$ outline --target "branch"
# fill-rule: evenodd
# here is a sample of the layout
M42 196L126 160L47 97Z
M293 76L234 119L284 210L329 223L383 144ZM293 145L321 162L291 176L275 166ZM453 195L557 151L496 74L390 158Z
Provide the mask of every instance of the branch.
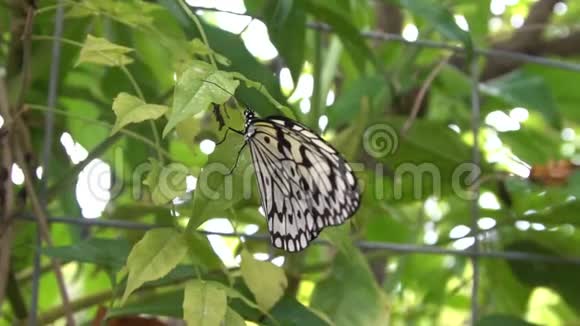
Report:
M14 5L14 22L12 28L12 39L14 48L10 48L11 62L15 66L11 66L6 69L13 73L20 71L20 88L15 91L16 97L15 105L11 108L7 107L6 103L2 104L2 113L8 122L15 122L14 124L9 123L12 132L19 132L17 137L13 135L15 142L11 144L13 159L24 171L25 179L25 186L28 196L30 197L33 209L38 220L38 226L43 239L48 245L52 244L48 226L47 217L39 199L33 184L33 175L29 163L30 159L29 155L25 155L22 148L17 144L16 140L20 140L26 146L29 141L29 133L21 118L18 114L12 114L11 111L18 112L22 110L25 96L30 82L30 60L31 50L30 37L34 15L35 5L35 1L29 1L25 2L20 2L20 6ZM53 260L53 267L61 295L63 308L67 311L67 319L68 325L75 325L74 321L69 305L68 295L60 267L60 265L57 260ZM5 95L8 93L4 84L4 80L0 80L2 91ZM20 55L20 61L13 60ZM13 77L17 74L14 74L7 77ZM31 153L29 148L26 153Z
M539 54L544 55L552 55L564 57L577 56L580 54L580 32L575 32L567 36L555 39L547 40L540 43L539 48Z
M11 162L10 147L6 144L2 144L2 166L0 167L3 180L3 184L0 190L2 194L0 197L0 201L2 208L2 214L0 217L0 312L2 309L6 287L10 270L10 265L11 247L13 234L12 217L13 216L14 192L13 186L10 183L10 169L12 165ZM9 138L7 134L5 138Z
M510 40L505 43L504 47L509 49L511 47L517 49L523 49L535 43L542 35L545 28L529 28L527 27L542 26L546 26L552 15L554 6L562 0L541 0L533 4L528 15L521 28L516 31Z
M70 307L73 312L77 312L83 310L92 306L100 303L105 302L113 298L113 291L109 290L105 290L88 296L77 300L71 303ZM54 309L40 315L38 320L40 324L48 324L53 323L64 316L65 312L61 306L59 306ZM27 325L24 322L20 325Z
M416 97L412 108L410 114L401 130L401 135L404 136L408 131L411 127L418 115L422 105L424 99L433 81L439 73L443 67L447 64L449 58L445 58L438 63L429 74L426 78L421 87Z
M41 237L48 246L52 246L52 241L49 230L47 213L46 215L33 184L33 176L30 172L31 170L20 147L14 146L13 148L17 164L21 167L25 177L25 187L32 206L33 211L37 218L37 224L40 230ZM67 313L67 325L75 325L71 309L70 308L69 299L64 278L62 274L60 263L57 259L52 259L52 264L55 274L62 301L62 305Z
M401 34L404 18L401 9L397 6L389 2L376 2L377 20L377 27L381 30L386 33L393 34Z
M491 51L501 51L519 53L527 55L552 54L542 41L542 36L549 21L552 15L554 6L561 0L540 0L533 4L527 17L522 27L516 30L509 39L497 42L490 47ZM516 58L512 58L504 56L489 56L480 77L482 81L488 80L510 72L518 68L524 63ZM467 71L467 65L463 55L456 53L449 62L453 65L461 68ZM541 50L545 48L548 52Z
M6 296L10 303L14 317L20 320L26 319L28 315L26 304L23 297L22 292L16 279L13 271L11 270L8 276L8 283L6 289Z
M545 27L553 12L554 5L561 0L540 0L533 5L521 29L517 30L508 40L502 41L492 45L493 49L519 52L529 54L537 54L540 52L541 38L544 32ZM481 80L488 80L509 72L521 66L521 62L505 58L488 58L484 69L481 74ZM544 26L544 28L527 28L531 26Z
M74 312L78 312L89 308L97 304L100 304L112 299L119 297L122 293L112 290L104 290L93 294L83 297L71 302L71 307ZM188 280L192 279L193 275L185 275L171 281L169 284L158 285L154 284L146 284L134 292L139 294L141 298L153 297L159 294L158 289L172 287L180 284ZM58 306L40 315L38 321L42 324L48 324L53 323L64 316L64 312L63 307ZM220 269L215 271L210 271L206 274L208 279L215 275L219 275L223 272ZM236 267L229 270L237 269Z
M0 131L0 145L1 149L0 174L0 275L0 311L2 309L10 267L10 261L12 237L13 233L12 220L15 196L14 195L14 187L11 181L11 172L13 161L11 150L12 137L9 129L10 123L10 110L7 93L4 80L0 78L0 115L6 118L5 124Z

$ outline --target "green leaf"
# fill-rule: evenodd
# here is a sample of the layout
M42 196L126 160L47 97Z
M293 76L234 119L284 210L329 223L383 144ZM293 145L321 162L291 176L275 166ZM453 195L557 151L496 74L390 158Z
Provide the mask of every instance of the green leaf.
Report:
M286 116L294 119L296 118L291 109L283 105L276 100L261 83L252 80L248 78L239 72L235 72L231 74L236 78L244 82L247 88L253 88L259 91L263 95L279 110Z
M227 302L227 298L226 293L222 287L215 286L215 283L201 280L195 280L187 283L184 291L183 310L184 314L183 318L187 323L188 326L206 326L220 325L226 316Z
M144 183L150 187L151 191L151 197L154 204L159 205L165 204L170 201L182 195L186 192L186 178L189 174L188 170L184 165L176 163L171 163L161 168L159 162L152 158L149 159L152 164L152 168Z
M269 1L264 11L265 17L265 22L268 26L268 30L271 41L275 45L288 68L295 83L296 84L300 75L304 61L305 49L306 21L306 14L303 7L299 1L284 0L278 1Z
M104 38L95 37L89 34L86 39L80 52L79 58L76 64L78 65L82 63L92 63L109 66L121 66L133 62L133 59L125 55L134 49L112 43Z
M183 165L176 163L172 163L162 168L160 175L159 182L154 189L152 193L152 200L154 204L159 205L165 204L178 197L186 193L187 187L186 182L186 178L188 174L188 170Z
M551 67L541 65L529 64L522 67L525 72L531 75L541 77L550 90L562 117L571 121L580 121L580 112L577 105L580 101L580 92L577 91L577 85L580 84L580 77L577 72L563 69L555 69Z
M188 69L180 76L175 89L174 100L172 109L169 115L169 120L163 131L163 137L180 122L194 115L207 109L211 103L222 104L226 102L234 93L240 81L234 80L231 73L218 70L209 64L202 61L193 61Z
M148 104L136 97L126 93L122 92L113 100L113 110L117 118L110 135L113 135L128 124L141 122L147 120L153 120L157 119L167 112L169 108L162 105Z
M462 43L464 48L470 53L474 50L470 34L463 30L457 25L453 16L444 6L443 4L428 0L399 0L401 7L405 8L412 12L415 15L424 19L433 25L434 28L443 36L451 40L457 41Z
M184 265L182 264L177 266L167 274L161 278L153 281L147 282L145 286L152 287L160 287L165 286L172 285L196 278L199 276L200 269L198 268L201 266L193 265ZM180 303L183 301L181 299ZM182 314L178 315L181 316Z
M580 284L576 281L580 272L580 268L577 264L563 263L548 263L537 261L517 261L513 260L508 262L513 273L522 283L532 287L538 287L542 286L550 288L559 294L562 299L572 308L578 311L580 306ZM516 239L505 246L503 250L510 251L526 252L559 258L570 257L577 254L578 242L578 237L567 236L561 233L548 232L526 232L527 234L516 236Z
M143 27L152 25L153 19L150 14L154 9L160 8L156 5L143 1L120 1L108 0L90 1L85 0L78 3L76 1L74 7L66 14L71 17L82 17L88 15L97 15L102 14L124 23L133 27Z
M107 319L109 318L123 316L132 316L142 314L180 318L183 316L182 304L184 296L182 290L161 293L151 297L146 296L141 300L129 303L121 307L115 307L107 311Z
M513 273L506 261L500 260L486 260L482 262L483 272L486 276L483 282L488 284L488 288L494 289L489 292L489 301L493 303L493 311L498 314L507 314L520 315L525 314L528 308L529 297L532 292L533 288L520 282ZM497 287L496 284L502 284L502 287Z
M380 189L382 198L398 200L423 199L433 194L440 196L454 192L466 193L468 187L467 176L477 174L477 169L469 163L471 156L470 149L460 136L443 124L433 121L417 120L402 138L399 131L404 124L405 119L397 117L392 117L376 123L368 127L362 137L363 147L368 154L372 155L385 164L394 174L394 183L392 177L384 178L374 178L371 182L377 183L372 189ZM381 177L387 175L387 169L381 170L377 168ZM487 168L484 163L481 168L484 172Z
M66 13L66 17L73 18L77 18L95 15L98 11L98 7L90 2L88 1L85 1L81 2L74 2L72 8Z
M477 322L476 326L534 326L538 324L529 323L520 318L513 316L505 315L501 315L487 315L483 317Z
M283 269L269 262L257 261L248 251L244 250L241 254L242 261L241 266L242 277L255 297L259 306L265 310L269 310L282 296L287 286L287 280Z
M229 59L210 48L198 38L196 38L189 42L190 51L195 55L209 56L212 55L215 57L216 61L225 66L229 66L231 63Z
M151 13L161 7L156 4L145 1L112 1L113 6L107 6L107 13L111 16L115 17L124 23L135 28L138 27L152 27L154 20Z
M339 251L335 259L332 269L327 278L317 284L311 299L311 307L323 312L331 318L337 326L344 325L383 325L388 324L388 306L384 295L378 287L365 259L357 249L350 247L349 253Z
M272 317L283 325L294 325L317 326L326 326L333 325L326 315L325 317L322 313L313 311L296 300L296 298L289 296L285 296L272 308L271 313ZM273 321L268 320L266 325L274 325Z
M543 128L534 128L525 124L517 131L510 131L498 133L499 138L507 145L516 156L529 164L543 164L551 160L557 159L561 158L560 146L562 142L559 133L555 131ZM534 139L533 143L530 139Z
M502 100L508 104L538 111L541 115L542 114L548 123L555 128L561 128L562 123L559 111L553 97L550 89L542 77L520 70L518 70L488 81L480 86L480 90L484 93Z
M129 252L129 244L127 240L123 239L90 238L69 246L51 247L43 248L42 251L45 255L61 259L65 261L77 261L87 263L93 263L108 268L113 271L118 270L123 267L125 260Z
M254 80L259 80L265 89L278 101L283 102L285 99L280 89L279 78L272 73L272 69L261 63L249 52L241 39L238 35L230 33L219 28L205 23L202 19L201 23L207 37L211 42L212 49L221 53L227 53L228 57L231 61L231 66L227 68L233 72L238 72ZM187 15L184 9L172 0L159 0L158 3L162 4L173 16L178 22L187 36L191 38L200 37L198 28ZM275 113L275 111L264 97L253 90L244 88L239 88L235 95L240 99L249 105L261 115L266 116ZM245 3L251 7L250 3Z
M407 243L414 238L413 232L411 232L412 228L406 223L405 216L399 213L395 208L372 199L367 201L363 196L363 203L356 214L362 219L366 218L365 225L366 236L365 239L369 241ZM377 216L382 216L382 218L374 218Z
M127 285L122 300L123 304L130 294L146 282L158 279L166 275L180 263L187 253L187 247L182 234L173 229L167 228L149 230L140 241L135 244L128 257L126 265L128 272L128 276Z
M201 266L202 271L208 272L214 270L222 270L224 267L222 262L213 249L206 235L199 234L198 232L190 232L186 237L189 250L189 256L192 261L192 263Z
M151 165L150 171L147 176L143 182L143 184L148 185L151 190L152 193L159 180L159 176L161 171L161 163L155 158L149 158L149 161Z
M360 112L361 100L364 96L369 97L370 103L373 103L373 99L380 97L381 94L386 94L388 97L389 88L384 78L380 76L366 76L359 79L343 91L332 106L328 111L329 125L336 126L351 121L356 118Z
M226 311L226 313L224 321L224 326L245 326L246 324L244 319L234 310L229 307L228 307Z
M189 227L192 231L209 218L228 216L232 207L241 201L257 198L257 186L255 182L254 172L248 150L240 151L244 141L242 136L229 133L224 142L218 145L213 153L209 155L207 163L198 177L197 186L194 192L193 204L194 220L190 220ZM227 122L228 126L236 127L243 124L241 114L232 114ZM235 169L228 175L235 163L238 151L241 155Z
M62 105L62 108L72 115L80 116L84 120L72 118L66 120L66 124L67 132L71 134L72 138L78 143L90 151L96 146L108 138L110 131L108 127L104 125L101 127L91 121L98 121L102 118L103 112L101 105L94 102L94 100L88 99L83 99L79 93L79 98L69 98L64 96L59 96L59 106ZM92 79L91 82L95 83Z

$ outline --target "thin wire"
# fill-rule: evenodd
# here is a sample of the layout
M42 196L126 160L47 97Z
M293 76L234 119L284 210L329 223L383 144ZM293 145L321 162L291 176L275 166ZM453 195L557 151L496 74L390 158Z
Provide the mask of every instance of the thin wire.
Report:
M359 241L355 243L359 248L379 250L385 250L405 254L420 254L449 255L465 257L476 257L498 259L513 260L536 261L545 263L562 264L569 264L580 265L580 257L568 257L554 256L515 251L501 251L475 252L472 250L463 250L451 249L434 246L425 246L406 244L383 242ZM105 227L134 230L148 230L156 228L167 227L166 225L158 225L107 219L88 219L77 217L51 217L48 222L55 223L63 223L73 225L97 227ZM200 233L206 235L215 235L227 237L244 237L250 240L268 241L270 238L269 234L248 234L236 232L231 233L221 232L205 231L199 230ZM35 216L30 215L16 216L14 218L32 222L36 222ZM323 245L331 245L330 242L320 239L316 239L312 244Z
M62 5L62 0L59 0L54 25L54 39L53 43L49 81L49 88L47 102L47 106L53 108L56 104L56 100L58 91L58 87L60 59L61 50L59 41L63 30L64 7ZM47 185L46 181L49 174L50 159L52 148L54 129L54 114L51 110L44 113L45 118L44 123L44 136L41 163L44 177L40 181L39 197L42 207L46 212L47 198ZM29 325L33 326L38 324L37 318L41 269L41 255L42 241L40 227L37 227L35 249L33 261L33 269L32 288L29 318Z
M580 71L580 64L576 64L548 58L499 49L490 49L476 48L473 53L485 56L501 57L548 66L574 71ZM394 41L403 43L410 45L449 50L455 52L464 53L465 49L462 46L448 43L428 40L419 40L411 41L404 39L401 35L397 34L386 33L379 31L364 31L360 33L360 37L382 41ZM196 10L218 12L241 16L250 17L254 19L261 19L261 17L253 16L244 13L240 13L214 8L193 6L189 8ZM332 27L324 23L318 22L310 22L305 25L309 28L326 32L333 32Z
M471 249L475 255L472 258L473 278L472 282L471 305L471 325L475 325L478 320L478 302L479 292L480 270L480 266L477 254L479 254L480 250L479 235L478 231L479 207L480 185L478 182L473 189L473 197L471 201L471 210L472 226L474 241L473 245ZM472 92L471 96L472 106L472 129L473 137L472 162L475 167L479 168L481 161L479 143L478 137L479 133L480 117L479 80L479 74L478 57L476 54L470 64L471 68L471 74Z
M571 63L522 53L496 49L491 49L475 48L473 53L480 55L492 57L499 57L547 66L573 71L580 72L580 64ZM366 38L383 41L394 41L404 43L411 46L419 46L437 49L443 49L459 53L465 53L465 49L459 45L428 40L419 40L411 41L404 39L401 35L386 33L378 31L362 31L359 36ZM326 24L317 22L307 23L307 27L318 30L328 32L333 32L333 28Z
M580 64L576 64L547 58L538 56L498 49L493 49L475 48L473 53L485 56L496 57L501 57L519 61L533 63L567 70L580 72ZM397 34L386 33L379 31L364 31L360 33L360 37L382 41L394 41L404 43L408 45L427 47L437 49L443 49L459 53L465 53L465 49L459 45L443 42L427 40L419 40L411 41L404 39L401 35ZM197 10L219 12L242 16L250 17L254 19L260 19L260 17L213 8L199 7L191 6L192 10ZM309 28L326 32L333 32L332 27L326 24L318 22L310 22L305 25Z

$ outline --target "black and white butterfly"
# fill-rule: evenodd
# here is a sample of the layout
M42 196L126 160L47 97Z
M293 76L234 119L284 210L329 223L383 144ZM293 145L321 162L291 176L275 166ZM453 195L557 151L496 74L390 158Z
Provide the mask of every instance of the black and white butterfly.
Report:
M291 252L303 250L317 237L324 227L341 224L355 213L360 204L360 192L356 178L351 168L341 154L313 131L297 122L287 118L278 116L263 118L257 118L252 110L246 109L244 113L245 123L243 132L229 128L244 136L245 142L244 146L249 145L261 197L261 203L268 221L268 228L273 246Z

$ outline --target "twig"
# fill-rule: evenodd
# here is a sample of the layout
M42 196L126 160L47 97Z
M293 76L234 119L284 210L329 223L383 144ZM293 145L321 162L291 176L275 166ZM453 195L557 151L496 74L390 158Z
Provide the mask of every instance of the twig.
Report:
M10 178L13 161L11 150L12 137L7 124L0 129L0 145L1 149L0 174L0 247L0 313L1 315L10 266L10 259L13 230L12 225L12 220L14 205L14 188ZM0 78L0 115L9 119L10 115L9 104L4 79Z
M429 74L423 83L419 91L415 100L409 116L401 130L401 135L405 135L411 127L415 120L418 114L424 99L425 95L430 87L433 81L447 62L449 61L449 56L439 62L433 70Z
M10 303L12 309L13 315L17 319L21 320L25 320L28 315L26 304L21 290L19 286L20 285L16 280L13 270L11 269L8 276L8 282L6 290L6 296Z
M31 50L30 33L32 27L32 22L34 15L34 8L30 4L26 4L26 18L21 37L20 38L22 45L21 83L19 93L18 91L16 103L14 107L17 109L21 108L24 101L26 90L30 82L30 55Z
M51 60L49 80L49 87L47 99L47 106L51 108L55 106L58 93L58 85L60 69L60 58L61 48L60 39L63 31L64 13L64 7L61 6L57 9L55 18ZM34 254L34 264L33 283L30 310L31 323L36 324L37 320L39 287L41 274L41 256L42 240L41 229L37 227L37 245ZM54 130L54 113L51 111L45 111L44 134L41 162L45 175L50 175L50 158L52 153ZM67 325L75 325L74 318L68 300L68 296L64 279L60 276L59 284L63 301L63 307L66 317ZM40 179L39 201L48 216L48 212L46 212L47 202L47 177ZM57 274L60 273L60 263L55 263L53 259L53 265ZM62 5L63 0L59 0L57 4Z
M120 68L129 80L139 97L142 101L146 102L144 95L139 85L130 71L123 65L121 65ZM159 161L163 164L164 161L163 156L159 149L161 148L161 139L159 133L153 120L150 120L149 122L152 132L157 150L157 154Z
M74 312L80 311L86 308L88 308L96 304L104 302L112 298L114 293L110 290L105 290L74 301L71 304L71 310ZM44 313L39 316L39 324L49 324L53 323L64 316L64 312L63 307L58 306L54 309ZM21 325L25 325L23 322Z
M12 137L9 128L8 122L12 122L9 107L8 99L4 79L0 79L0 115L4 117L7 121L4 126L0 129L0 141L2 157L0 163L0 193L3 197L0 196L0 203L2 207L0 218L0 237L1 239L4 232L4 228L10 224L11 216L13 215L14 191L10 178L13 161L11 150Z
M320 32L315 32L314 41L314 79L313 92L311 100L311 105L312 109L310 113L310 121L309 126L314 130L319 130L318 124L319 118L323 113L323 108L325 107L324 94L322 94L322 69L323 63L322 52L322 36Z
M211 48L209 42L202 25L197 16L191 12L191 10L185 2L184 0L178 0L179 4L182 8L186 14L192 21L196 26L201 36L203 43L209 48ZM211 64L216 68L217 68L215 57L213 53L210 53L209 56Z
M91 307L95 305L120 296L123 293L119 293L113 290L106 290L93 294L92 294L74 301L71 304L73 311L77 312ZM63 316L64 310L59 306L41 315L39 319L42 324L49 324L54 322ZM136 291L142 296L155 295L159 293L156 289L162 287L170 286L169 284L165 285L146 284ZM184 276L176 279L171 282L171 285L179 284L192 278L194 275L184 275ZM221 273L222 271L218 269L217 273ZM213 272L209 272L209 274L213 274Z
M2 309L3 303L5 296L8 277L10 270L10 264L11 248L13 233L13 227L11 223L5 230L3 235L0 239L0 316L2 313Z
M52 246L52 238L51 240L48 224L48 218L42 206L33 184L34 177L30 174L30 169L25 159L21 149L17 146L14 146L13 148L17 164L20 166L23 171L25 178L25 187L32 206L33 211L36 216L37 226L39 227L41 236L43 240L48 246ZM69 304L69 299L64 278L62 274L60 263L57 259L53 259L52 264L55 274L59 290L61 294L62 305L66 312L67 322L70 325L74 325L74 319Z

